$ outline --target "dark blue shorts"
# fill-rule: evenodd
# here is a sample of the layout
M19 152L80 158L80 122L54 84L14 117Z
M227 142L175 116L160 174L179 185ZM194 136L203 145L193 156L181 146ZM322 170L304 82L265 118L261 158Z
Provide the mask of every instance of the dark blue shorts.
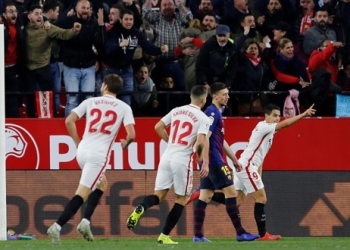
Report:
M209 165L209 173L207 177L205 178L201 178L200 181L200 185L201 189L209 189L211 190L222 189L229 186L233 185L233 176L231 170L225 165L227 164L212 164L214 165Z

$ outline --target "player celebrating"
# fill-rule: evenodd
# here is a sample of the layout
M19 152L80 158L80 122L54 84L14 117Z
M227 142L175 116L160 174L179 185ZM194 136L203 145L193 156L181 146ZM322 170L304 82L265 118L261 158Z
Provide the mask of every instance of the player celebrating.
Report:
M260 237L259 240L277 240L282 237L279 235L271 235L266 230L266 216L264 208L267 201L265 189L261 177L263 161L272 145L274 133L295 123L304 117L314 115L316 110L313 109L314 104L302 114L284 120L280 122L280 111L279 107L273 104L270 104L265 107L265 120L258 123L252 132L247 148L243 152L238 160L243 167L243 170L234 174L234 180L236 188L238 192L238 198L242 203L247 193L255 199L254 214Z
M135 139L134 123L134 119L131 108L128 105L116 98L117 93L122 89L123 84L122 79L117 75L111 74L104 77L101 89L102 96L88 99L84 101L70 113L65 122L68 131L77 147L77 161L82 170L81 178L74 197L69 202L66 206L63 212L56 222L49 228L47 232L52 238L52 243L56 245L60 243L60 230L76 213L83 203L87 200L87 205L84 213L84 217L77 227L77 231L79 231L86 240L91 241L94 239L90 229L90 219L103 193L107 187L107 181L105 176L106 166L108 162L111 146L115 139L122 122L124 126L127 134L126 139L121 139L121 145L124 150ZM79 137L76 128L76 121L85 115L86 113L86 122L84 135L81 141Z
M177 223L181 215L192 187L192 182L193 146L195 143L195 150L197 154L197 161L203 160L204 164L200 173L201 178L207 176L208 172L208 154L204 147L205 142L209 127L209 118L200 110L206 102L207 94L206 87L197 85L193 87L191 91L191 104L173 109L156 124L155 129L157 133L162 139L168 143L167 147L161 158L158 168L155 184L155 191L153 195L146 196L141 204L137 206L127 221L127 227L132 230L136 225L141 215L149 208L163 201L172 185L174 185L175 197L175 203L168 215L162 232L158 239L158 244L179 244L170 239L169 235L171 231ZM167 134L166 129L170 124L170 135Z
M225 196L225 200L226 210L236 230L237 234L236 239L239 241L252 241L260 236L247 233L241 224L241 221L236 199L237 194L233 182L233 177L229 169L224 162L223 155L224 152L232 161L235 168L238 172L242 169L241 165L237 160L234 154L227 143L224 139L224 125L221 114L227 104L229 97L229 91L225 84L218 82L211 84L210 89L212 97L212 103L205 112L211 121L211 125L209 130L208 137L210 142L209 151L210 152L209 156L210 160L209 165L209 175L205 178L201 178L200 183L200 196L195 206L194 215L194 231L195 235L193 239L194 242L211 242L203 236L202 228L205 215L205 210L212 197L216 188L222 190Z

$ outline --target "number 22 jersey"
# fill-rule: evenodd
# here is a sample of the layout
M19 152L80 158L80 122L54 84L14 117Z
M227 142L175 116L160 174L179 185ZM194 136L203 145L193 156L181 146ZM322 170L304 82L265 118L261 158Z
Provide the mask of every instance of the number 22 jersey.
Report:
M135 123L131 108L127 104L111 95L103 95L105 96L90 98L85 100L77 107L71 111L77 114L80 119L86 113L86 123L83 138L79 145L79 148L83 147L86 150L90 150L93 155L101 154L107 156L110 150L111 144L114 142L122 122L124 126Z

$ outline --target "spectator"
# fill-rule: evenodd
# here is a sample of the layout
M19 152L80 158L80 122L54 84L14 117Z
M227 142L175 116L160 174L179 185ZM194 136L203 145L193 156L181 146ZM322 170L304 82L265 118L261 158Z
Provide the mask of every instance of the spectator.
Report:
M132 63L134 53L138 45L139 45L147 52L152 55L159 55L168 52L168 46L164 45L157 47L150 43L142 32L134 27L133 26L133 12L129 10L125 10L121 15L120 23L116 23L113 31L109 32L105 47L105 55L104 62L107 67L102 69L102 78L108 74L116 74L123 78L123 92L128 91L134 91ZM132 97L130 93L129 94L120 95L120 99L129 105L131 105L131 101Z
M175 88L181 90L185 89L184 74L174 54L179 38L183 26L187 25L189 21L193 19L193 15L183 4L180 0L178 0L179 12L175 12L175 6L173 0L162 0L161 5L160 13L151 10L152 6L152 0L147 0L143 6L142 10L144 18L149 21L150 24L155 33L155 45L159 46L166 43L169 47L169 51L158 58L156 64L157 72L162 72L171 75L174 80ZM158 78L161 78L159 73Z
M134 89L135 93L133 95L132 101L132 105L133 112L135 116L153 116L157 115L157 109L159 104L157 100L157 90L153 80L149 77L148 73L148 69L145 65L136 70L134 77Z
M201 0L199 5L195 12L191 12L193 13L193 17L202 21L204 17L208 14L216 15L213 9L213 6L211 0Z
M180 42L176 50L175 54L179 59L180 63L183 65L185 78L185 87L187 91L190 91L193 86L196 85L196 77L195 66L198 56L199 50L202 46L206 40L215 35L215 30L217 26L217 22L215 16L211 14L207 14L203 19L202 24L197 18L190 22L190 27L182 31L180 35Z
M314 26L306 31L304 34L303 43L303 47L304 51L307 56L310 56L313 51L320 47L323 41L327 39L331 40L332 41L336 41L336 35L335 31L329 28L328 23L328 10L323 8L321 8L315 11L314 23Z
M338 49L343 47L344 46L342 42L333 42L329 40L324 40L321 45L318 49L313 51L310 57L309 62L308 71L311 76L316 69L321 68L327 69L331 74L331 82L335 85L338 81L338 70L339 64L337 60L336 61L336 56L335 54L337 50Z
M27 25L25 29L25 42L27 75L26 79L27 91L34 93L38 84L41 91L53 91L53 76L51 70L50 60L51 54L51 44L54 39L68 40L78 35L81 28L80 23L74 23L74 27L66 30L58 28L54 25L51 25L50 29L46 31L43 28L44 25L42 13L42 9L38 4L30 7L28 14L29 23ZM34 100L34 95L27 96L27 112L29 117L35 117ZM54 111L55 113L55 106Z
M146 65L148 69L148 73L150 77L152 71L155 67L155 56L147 54L140 46L138 46L134 54L133 61L133 68L137 68L141 65ZM140 29L146 36L148 41L152 43L153 44L155 40L154 32L149 23L146 19L142 17L142 24L140 28ZM141 15L141 6L137 5L135 6L139 6L138 10ZM152 59L150 60L147 59Z
M57 110L61 107L60 98L60 94L57 93L61 92L61 72L58 61L60 58L59 59L60 48L56 40L53 40L51 46L51 54L50 63L51 71L53 75L53 86L54 98L54 102L56 109L57 113L59 111ZM50 23L55 23L59 15L60 7L60 3L56 0L46 0L43 7L43 14L44 18L48 19Z
M124 9L127 9L132 11L134 15L134 26L137 30L138 29L141 27L142 23L142 16L139 10L135 1L131 0L122 0Z
M240 54L239 62L237 67L237 71L233 86L233 90L242 91L256 91L267 90L267 83L271 80L268 76L268 70L267 66L261 59L260 54L261 50L259 46L259 43L253 40L247 40L244 48L244 52ZM268 101L265 95L254 94L252 97L250 94L246 94L237 96L238 102L238 115L260 115L263 111L263 107L267 105Z
M116 25L115 24L120 22L120 14L124 9L123 5L116 4L112 5L108 14L108 22L104 24L104 32L100 32L97 34L101 35L97 40L95 44L96 48L96 52L94 53L98 55L99 63L98 71L96 73L96 79L95 94L96 96L100 96L100 89L102 85L102 81L103 68L107 68L108 66L104 63L105 55L105 44L106 40L109 35L110 31L114 29L112 28ZM100 19L101 19L105 20L104 16L104 12L99 11ZM102 17L101 15L103 15L103 19Z
M18 12L13 2L7 2L4 7L5 10L3 14L4 22L4 26L5 60L5 92L6 96L5 101L5 113L6 117L13 118L19 118L19 102L20 100L18 95L10 95L6 93L11 92L19 92L21 87L21 79L23 70L23 66L24 46L23 47L24 35L23 31L21 28L21 24L18 18Z
M307 30L313 26L313 20L315 4L314 5L314 0L300 0L299 8L298 9L297 13L297 17L295 21L294 27L293 29L295 37L298 37L298 41L301 42L303 41L303 35Z
M308 87L311 83L308 75L306 69L299 58L294 54L294 50L292 41L286 38L282 38L279 43L276 56L271 62L271 68L274 75L277 80L277 86L269 88L279 91L287 91L292 89L301 90L306 87ZM282 110L285 98L288 94L282 94L275 96L276 100L272 102L279 106ZM303 104L303 102L300 103Z
M143 51L142 56L142 63L146 65L148 69L149 74L151 77L153 70L154 70L156 66L155 61L156 61L156 57L148 54Z
M210 14L206 14L208 15L205 15L201 23L202 23L202 29L205 31L211 31L206 33L205 32L206 36L208 34L214 33L208 37L206 38L210 38L213 35L215 35L214 31L213 33L212 31L215 30L218 24L218 20L217 20L216 16Z
M282 38L286 38L291 39L293 43L294 53L302 62L305 67L307 67L309 58L306 56L302 48L302 45L298 42L293 42L291 28L289 24L285 22L279 22L273 26L273 36L271 44L271 48L265 48L263 52L262 56L266 62L270 65L271 60L275 57L279 42Z
M280 22L284 21L285 22L293 23L293 15L295 15L295 8L290 4L289 0L269 0L265 6L264 10L263 10L261 15L257 18L257 30L261 33L262 37L267 35L272 38L273 36L273 26Z
M159 93L157 94L159 105L158 110L158 114L161 116L165 115L170 110L174 108L182 105L187 102L188 102L189 96L188 94L182 94L181 92L171 93L169 93L175 91L175 86L174 81L171 75L168 75L164 74L159 83L159 88L157 85L157 88L158 92L162 92L164 93Z
M237 31L235 35L233 37L235 41L236 39L236 38L244 32L244 27L248 26L250 27L249 32L246 37L254 40L259 43L260 43L264 40L263 39L262 35L258 32L256 28L255 19L253 15L249 13L242 16L240 22L240 27ZM265 42L261 44L262 50L265 48L265 44L268 38L267 36L265 39Z
M80 23L82 27L79 35L69 41L65 41L62 45L62 55L64 67L63 69L65 88L67 92L76 92L67 94L67 101L65 113L65 116L68 116L73 108L77 107L80 102L82 101L81 98L90 98L95 89L95 73L98 69L98 64L97 57L93 50L93 44L97 45L98 38L102 36L97 34L104 32L104 27L103 18L97 22L94 18L89 17L90 6L90 2L86 0L78 0L75 8L76 10L76 14L69 16L64 16L58 19L56 25L63 28L67 28L71 26L76 22ZM82 93L91 93L84 96L79 95Z
M188 92L195 84L195 65L199 49L202 45L205 42L197 37L203 32L201 24L199 19L195 19L190 22L189 27L181 32L180 37L180 41L175 52L175 56L178 57L182 67L184 70L185 88ZM198 41L198 44L195 42Z
M234 45L233 42L230 38L230 30L228 26L224 25L219 25L216 30L216 36L214 36L204 43L199 53L196 64L196 72L197 84L202 85L206 85L208 89L210 85L214 82L224 82L229 88L233 84L233 80L235 75L235 69L237 62L239 52L245 40L245 36L249 33L249 26L245 28L244 34L241 35L237 40Z
M232 33L236 33L240 26L240 22L245 14L252 13L248 7L248 0L230 0L232 1L227 1L226 7L222 15L222 20L220 23L227 25L230 29Z
M313 83L309 91L309 96L310 104L314 103L317 110L317 114L323 116L330 115L334 115L335 106L334 105L335 101L334 92L339 94L342 90L340 86L336 85L338 82L338 68L339 63L336 59L335 53L338 49L343 47L343 44L340 42L332 42L326 39L318 49L313 51L310 57L308 71Z

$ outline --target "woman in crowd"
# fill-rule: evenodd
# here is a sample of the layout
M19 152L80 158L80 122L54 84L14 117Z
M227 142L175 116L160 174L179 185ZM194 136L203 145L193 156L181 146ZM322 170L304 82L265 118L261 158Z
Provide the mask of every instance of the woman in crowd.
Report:
M309 86L311 83L306 69L299 57L294 54L294 49L293 44L291 40L287 38L282 38L279 43L277 50L277 54L271 62L271 68L274 75L277 81L277 83L273 90L280 91L287 91L293 89L300 91ZM276 96L275 102L282 110L284 101L288 94L286 93L285 95L281 94ZM303 102L301 99L301 106ZM272 86L269 87L272 88Z
M251 40L247 40L244 47L244 50L240 56L233 88L236 91L256 91L267 90L267 86L270 79L268 72L268 68L266 64L262 60L260 56L261 51L258 42ZM238 115L254 115L259 114L263 112L263 108L268 102L267 97L263 95L255 94L252 95L250 94L237 95L238 105Z

